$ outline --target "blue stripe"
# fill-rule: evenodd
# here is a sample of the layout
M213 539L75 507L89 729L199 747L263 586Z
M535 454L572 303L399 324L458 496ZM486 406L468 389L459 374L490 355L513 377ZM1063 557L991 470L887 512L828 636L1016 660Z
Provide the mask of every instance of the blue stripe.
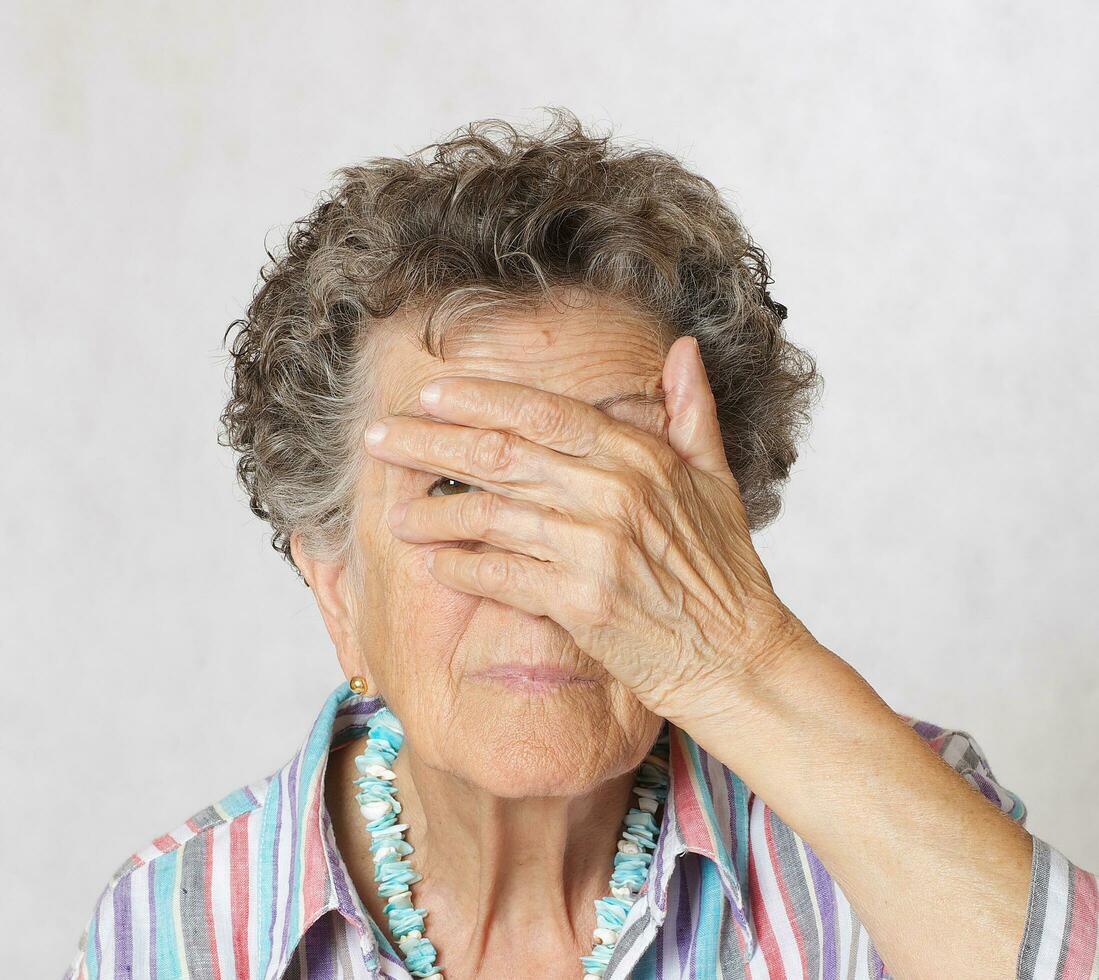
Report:
M700 876L698 894L698 920L697 929L693 937L694 976L716 978L721 925L724 914L729 914L724 890L716 864L708 859L699 857Z
M257 804L253 799L244 789L240 788L225 796L217 805L226 813L228 818L232 819L255 808Z
M156 937L156 972L159 977L180 977L181 973L173 912L173 894L176 883L177 865L183 848L176 848L173 852L157 857L150 865L153 892L156 900L157 916L154 925Z
M281 777L284 770L280 770L273 775L266 802L257 847L257 860L259 864L257 879L255 918L257 923L257 937L256 976L264 976L271 960L273 922L272 905L275 879L277 875L278 857L278 839L276 835L276 825L281 817L283 794ZM270 805L270 793L275 792L275 806Z

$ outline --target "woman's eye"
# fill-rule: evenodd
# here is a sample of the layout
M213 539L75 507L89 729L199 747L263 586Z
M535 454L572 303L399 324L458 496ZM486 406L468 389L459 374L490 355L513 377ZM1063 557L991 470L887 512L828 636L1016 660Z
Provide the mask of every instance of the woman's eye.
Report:
M441 477L432 484L428 489L428 495L453 495L462 491L458 489L463 487L469 490L478 490L478 488L454 479L445 477Z

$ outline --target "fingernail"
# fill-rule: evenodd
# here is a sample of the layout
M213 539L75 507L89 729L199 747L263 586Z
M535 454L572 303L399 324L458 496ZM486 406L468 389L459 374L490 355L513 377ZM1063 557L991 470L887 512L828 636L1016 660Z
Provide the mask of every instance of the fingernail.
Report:
M398 523L403 519L408 507L408 501L399 501L390 508L388 520L391 525Z
M374 444L380 441L384 436L387 430L386 424L382 422L375 422L365 431L365 440L367 444Z
M441 388L439 384L433 382L426 385L421 388L420 397L421 403L427 405L433 405L439 402L441 392Z

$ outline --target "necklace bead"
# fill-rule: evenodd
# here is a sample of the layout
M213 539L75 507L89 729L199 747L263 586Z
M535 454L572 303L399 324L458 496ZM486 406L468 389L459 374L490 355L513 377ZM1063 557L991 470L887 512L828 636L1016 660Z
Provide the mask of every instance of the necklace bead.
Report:
M410 886L423 878L404 858L415 850L402 836L409 826L396 820L402 808L396 797L395 774L391 767L404 740L404 729L395 714L384 704L367 719L367 743L354 762L361 775L352 781L359 787L356 797L371 837L370 849L379 893L388 899L383 908L408 972L414 977L442 977L442 969L434 963L438 953L423 929L427 910L414 905ZM665 722L654 745L637 769L633 790L639 805L628 810L614 856L609 895L595 901L596 919L591 953L580 958L584 980L602 980L628 913L646 879L659 831L654 815L668 794L668 728Z

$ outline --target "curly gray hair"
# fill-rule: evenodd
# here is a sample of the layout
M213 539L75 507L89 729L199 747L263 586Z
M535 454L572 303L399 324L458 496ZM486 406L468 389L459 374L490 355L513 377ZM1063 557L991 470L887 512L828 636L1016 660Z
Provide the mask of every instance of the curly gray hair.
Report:
M357 563L354 530L359 506L355 489L363 458L361 431L373 392L370 326L401 311L423 317L420 341L430 354L445 357L442 345L449 325L537 305L564 291L617 299L667 330L668 342L685 333L696 336L716 399L728 463L737 478L752 529L771 523L781 508L778 487L787 479L821 381L813 357L784 338L785 307L770 298L768 260L712 184L657 148L616 148L609 136L587 132L573 113L554 107L550 124L541 133L522 133L501 119L479 120L405 158L380 157L335 171L338 182L287 234L285 252L265 265L245 317L230 324L238 329L230 349L231 395L220 419L229 445L239 453L236 470L253 512L273 526L272 546L299 572L289 546L295 531L305 552L318 560Z

